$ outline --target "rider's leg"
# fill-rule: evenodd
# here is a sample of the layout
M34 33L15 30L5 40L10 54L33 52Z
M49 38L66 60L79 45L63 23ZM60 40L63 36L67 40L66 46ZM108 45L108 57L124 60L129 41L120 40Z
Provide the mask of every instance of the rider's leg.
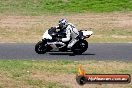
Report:
M78 40L76 39L72 39L68 45L67 48L71 48Z

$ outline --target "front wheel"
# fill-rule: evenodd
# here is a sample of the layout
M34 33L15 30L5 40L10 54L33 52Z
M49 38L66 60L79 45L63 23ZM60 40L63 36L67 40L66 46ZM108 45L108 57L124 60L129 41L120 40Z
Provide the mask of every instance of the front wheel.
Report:
M35 49L36 53L41 54L43 54L47 52L47 46L42 42L44 41L40 41L35 45Z
M86 51L88 47L88 42L85 40L80 40L82 41L78 41L72 48L73 53L77 55L79 55Z

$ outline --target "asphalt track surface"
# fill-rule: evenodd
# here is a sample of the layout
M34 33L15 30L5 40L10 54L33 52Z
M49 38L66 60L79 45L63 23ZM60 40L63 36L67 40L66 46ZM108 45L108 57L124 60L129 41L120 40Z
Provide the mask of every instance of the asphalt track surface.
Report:
M18 60L56 60L60 59L59 60L63 59L68 60L123 60L132 61L132 43L90 43L89 46L88 50L82 55L75 55L75 56L68 52L69 53L65 52L49 52L45 54L37 54L34 50L34 48L35 44L15 44L11 43L9 44L5 44L1 43L0 46L0 59L11 60L17 59Z

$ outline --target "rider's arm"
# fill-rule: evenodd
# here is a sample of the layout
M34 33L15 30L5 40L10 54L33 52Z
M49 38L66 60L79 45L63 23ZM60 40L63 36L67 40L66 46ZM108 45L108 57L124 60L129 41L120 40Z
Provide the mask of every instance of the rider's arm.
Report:
M66 32L66 38L62 38L62 42L66 42L70 40L71 30L69 28Z
M53 30L59 29L59 26L55 26L53 27L49 28Z
M59 29L59 26L55 26L56 29Z

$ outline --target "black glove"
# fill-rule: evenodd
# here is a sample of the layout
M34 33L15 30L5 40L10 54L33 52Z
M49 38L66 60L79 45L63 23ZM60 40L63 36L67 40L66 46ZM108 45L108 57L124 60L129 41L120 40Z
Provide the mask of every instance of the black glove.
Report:
M52 30L56 30L56 27L51 27Z

